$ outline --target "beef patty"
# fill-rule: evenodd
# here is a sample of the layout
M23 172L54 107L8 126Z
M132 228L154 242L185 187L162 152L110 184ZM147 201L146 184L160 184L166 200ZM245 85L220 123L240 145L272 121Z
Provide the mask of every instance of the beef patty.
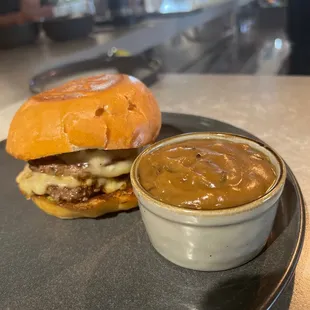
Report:
M57 202L66 202L77 203L86 201L97 194L101 193L101 190L97 188L94 186L80 187L72 188L53 186L55 185L50 185L47 189L47 195Z
M85 169L88 167L87 163L67 164L60 158L56 156L52 156L50 157L42 158L34 160L28 162L30 168L33 172L37 172L61 177L62 176L71 176L79 180L93 179L96 180L96 178L89 172ZM75 203L82 202L86 201L96 195L104 193L101 188L96 187L96 181L94 184L89 186L86 185L73 188L65 187L60 187L55 185L51 185L47 187L46 195L51 198L58 203L65 202ZM124 175L115 179L127 181L126 182L128 185L129 179L128 175Z
M73 164L68 165L58 157L54 156L52 157L48 157L35 160L29 161L29 167L32 171L37 172L58 176L71 176L77 179L84 180L92 177L90 172L86 171L88 165L83 163Z

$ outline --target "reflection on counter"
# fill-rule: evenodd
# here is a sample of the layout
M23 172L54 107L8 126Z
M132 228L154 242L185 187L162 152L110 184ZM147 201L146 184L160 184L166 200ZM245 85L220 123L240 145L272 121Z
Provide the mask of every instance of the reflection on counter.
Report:
M255 74L274 75L278 73L289 53L290 47L284 33L284 22L282 15L278 18L279 13L275 12L275 16L279 20L278 24L274 25L269 10L267 13L263 10L259 8L255 2L251 2L234 11L229 11L219 17L212 20L200 26L190 28L165 43L153 48L153 53L163 61L163 72L167 73L171 72L176 73L198 73Z

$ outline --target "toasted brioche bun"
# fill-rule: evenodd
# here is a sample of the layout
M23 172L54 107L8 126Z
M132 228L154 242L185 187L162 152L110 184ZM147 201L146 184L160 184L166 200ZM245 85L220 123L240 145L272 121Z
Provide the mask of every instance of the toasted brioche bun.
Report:
M161 125L161 114L156 101L149 89L140 81L127 75L111 74L84 78L68 82L62 86L46 91L32 97L22 105L15 115L10 126L6 147L7 152L17 158L26 161L43 157L85 149L95 148L107 150L137 148L153 142L158 135Z
M91 198L88 202L77 203L57 204L49 200L43 196L35 196L30 197L37 206L46 213L57 217L63 219L86 218L94 218L99 217L105 214L115 212L127 210L137 207L138 204L135 196L131 188L126 190L120 190L108 195L102 195Z

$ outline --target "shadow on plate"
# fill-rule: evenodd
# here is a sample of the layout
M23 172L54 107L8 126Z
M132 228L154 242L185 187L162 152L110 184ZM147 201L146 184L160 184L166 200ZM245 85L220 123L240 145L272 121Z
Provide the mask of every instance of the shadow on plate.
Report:
M289 179L287 179L283 193L280 199L280 203L277 212L273 228L263 252L272 245L290 223L294 214L296 211L297 203L297 199L295 190L293 185Z
M280 274L274 273L276 274L270 274L262 277L261 275L245 276L240 278L232 278L219 283L216 288L204 296L200 309L207 310L211 309L214 310L240 310L263 309L269 309L269 302L266 301L265 307L261 307L263 298L270 295L270 287L274 287L278 282ZM285 289L286 295L279 298L271 309L288 310L291 301L294 285L294 278Z
M110 218L114 218L118 216L119 214L124 213L129 214L137 211L138 210L138 206L134 208L129 210L120 211L106 214L97 218L93 218L96 220L104 220Z

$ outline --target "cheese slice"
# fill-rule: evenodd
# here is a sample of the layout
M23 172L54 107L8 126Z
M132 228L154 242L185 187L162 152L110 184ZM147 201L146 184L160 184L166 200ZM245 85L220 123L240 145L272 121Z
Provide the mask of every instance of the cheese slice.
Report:
M81 151L59 155L60 158L66 162L66 164L75 164L79 163L82 164L87 165L86 171L90 172L93 176L107 178L112 178L120 176L125 174L129 174L132 165L134 160L137 155L138 150L134 149L128 150L114 150L110 151L98 150L89 150Z
M132 159L125 160L121 161L105 166L102 163L102 159L99 157L92 157L94 158L90 159L88 168L86 170L90 172L92 175L100 177L111 178L120 176L125 174L129 174L132 165L134 160Z
M107 181L104 185L103 188L103 192L107 193L108 194L112 193L118 190L124 190L127 186L127 185L126 181L121 181L114 179L107 179Z
M42 173L34 172L26 165L25 169L19 174L16 180L20 188L28 197L34 194L39 195L45 195L47 191L48 186L54 185L55 186L62 187L73 188L81 186L90 186L96 182L97 187L102 189L103 192L108 193L112 193L120 189L124 189L127 185L125 180L119 180L112 178L105 178L89 179L82 181L78 180L73 177L67 176L55 176Z
M42 195L46 194L47 187L51 185L55 185L61 187L65 187L72 188L76 187L81 186L81 182L74 178L69 176L59 177L46 174L42 173L32 172L28 165L27 165L23 171L19 174L16 180L19 185L20 189L26 194L30 196L33 194Z

